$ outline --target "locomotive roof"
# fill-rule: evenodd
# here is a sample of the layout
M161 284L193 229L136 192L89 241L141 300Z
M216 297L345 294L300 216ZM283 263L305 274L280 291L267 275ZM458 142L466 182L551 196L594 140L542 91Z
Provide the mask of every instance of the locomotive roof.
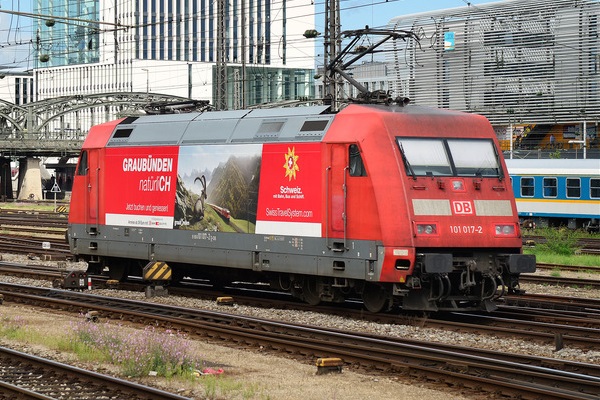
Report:
M305 107L218 111L161 115L151 115L127 118L117 124L108 141L107 146L112 147L151 145L180 145L230 143L246 143L321 141L337 114L330 112L329 106L310 106ZM339 115L367 110L374 113L425 114L430 116L455 114L459 112L418 106L392 106L350 105L339 113Z
M247 110L213 111L208 112L145 116L126 119L117 125L107 145L109 147L147 145L164 145L212 143L234 143L292 141L316 141L321 140L335 115L328 112L329 106L313 106L309 107L262 109Z
M600 159L506 159L506 164L510 175L520 175L525 176L542 175L561 176L565 175L584 176L600 176Z

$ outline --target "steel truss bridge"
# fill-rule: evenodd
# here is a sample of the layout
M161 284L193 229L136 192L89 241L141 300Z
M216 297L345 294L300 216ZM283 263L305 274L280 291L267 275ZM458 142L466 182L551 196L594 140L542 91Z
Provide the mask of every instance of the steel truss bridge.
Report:
M128 116L151 114L185 112L205 109L209 107L207 101L196 101L181 97L150 93L130 92L126 93L109 93L78 95L47 99L22 105L16 105L0 99L0 156L9 158L30 157L58 157L65 159L77 156L90 127L97 124Z

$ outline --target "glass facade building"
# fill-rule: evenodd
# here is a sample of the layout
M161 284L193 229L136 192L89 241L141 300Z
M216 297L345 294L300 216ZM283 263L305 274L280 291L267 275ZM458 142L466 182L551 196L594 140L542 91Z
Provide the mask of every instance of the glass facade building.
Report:
M66 95L109 92L154 92L215 102L213 84L216 75L214 69L218 62L217 45L222 43L222 58L226 65L228 107L233 108L244 103L249 106L271 99L275 101L314 97L313 77L314 73L314 44L301 37L307 27L314 27L314 6L301 0L284 0L278 3L267 0L126 0L120 3L101 0L36 0L35 13L54 17L39 21L36 36L38 55L36 69L37 98L41 99ZM222 42L218 40L218 25L223 20ZM243 68L249 72L247 76L239 71Z
M420 38L389 44L387 56L390 67L390 84L396 94L410 97L414 103L483 114L495 124L507 125L517 123L556 124L587 120L597 122L600 118L600 2L596 0L509 0L396 17L390 21L389 28L414 32Z
M35 36L35 48L37 52L35 68L94 63L99 62L100 56L99 38L100 34L100 25L94 21L99 21L99 2L95 0L79 0L75 1L69 0L56 1L50 0L37 0L34 13L56 17L47 19L37 19L37 30Z

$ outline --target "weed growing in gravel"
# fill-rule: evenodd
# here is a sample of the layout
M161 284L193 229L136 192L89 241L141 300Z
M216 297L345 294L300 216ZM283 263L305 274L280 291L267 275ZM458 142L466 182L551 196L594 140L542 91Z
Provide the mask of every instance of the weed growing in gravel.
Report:
M538 246L545 250L553 252L560 255L572 255L575 253L577 241L577 235L575 232L565 228L558 229L547 229L544 234L546 238L546 242Z
M3 317L0 321L0 335L9 339L18 339L22 337L25 333L25 320L21 317L15 317L11 318L7 317Z
M21 316L13 316L11 317L4 317L0 319L0 337L20 342L40 344L52 348L60 348L61 343L64 342L64 338L56 335L48 335L41 331L31 326L27 319Z
M224 379L220 376L208 375L202 376L202 384L204 388L206 399L213 400L211 399L234 398L238 398L237 395L240 395L242 399L250 399L255 398L261 392L257 385L244 385L243 383L229 379Z
M531 234L539 235L545 237L545 242L536 244L534 247L528 247L523 250L525 254L535 254L538 262L570 265L591 266L598 266L598 255L578 254L577 240L596 236L582 233L584 232L562 228L541 228L534 231L530 231Z
M553 277L560 277L561 275L561 270L558 268L553 268L550 275Z
M191 382L195 385L203 386L206 400L229 398L253 399L258 398L266 400L270 398L259 385L235 380L226 376L204 375L198 376L197 370L202 369L202 361L193 357L194 351L183 333L172 331L164 331L151 327L140 330L127 330L121 326L109 323L99 324L81 320L71 323L70 328L54 334L50 334L31 326L31 321L21 316L0 316L0 337L20 342L33 343L63 352L72 352L82 361L96 364L100 362L111 363L120 367L122 374L133 377L147 376L150 371L156 371L157 375Z
M110 324L98 324L85 321L80 321L72 325L73 333L71 350L84 357L99 356L103 359L121 367L123 374L134 377L147 376L151 371L155 371L157 375L169 378L176 376L186 377L191 375L193 371L201 366L201 361L194 358L188 342L182 333L168 330L161 332L150 326L142 330L127 334L123 330Z
M535 249L524 249L524 254L535 254L536 256L537 262L544 263L551 263L565 265L596 266L600 266L598 255L558 255L552 252L533 248ZM585 273L598 273L589 270Z
M32 343L43 343L51 346L55 344L56 342L55 338L47 337L39 331L31 328L25 318L18 316L14 316L12 317L4 317L0 319L0 337L3 337L9 340L13 340L21 342Z
M213 377L208 377L208 379L204 380L203 381L204 390L206 395L208 399L214 399L216 398L217 390L217 385L218 381Z

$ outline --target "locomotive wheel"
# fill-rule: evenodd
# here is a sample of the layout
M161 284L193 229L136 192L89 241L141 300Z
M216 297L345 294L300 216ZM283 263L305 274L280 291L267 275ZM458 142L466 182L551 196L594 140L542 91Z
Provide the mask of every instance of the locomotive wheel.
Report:
M231 285L231 280L222 279L216 278L211 278L210 281L211 285L212 283L213 288L221 290L225 288L227 286Z
M179 268L172 268L172 275L171 282L176 283L181 282L184 278L185 275L183 271Z
M120 263L115 263L117 264L110 265L109 268L109 275L110 279L115 280L121 281L126 275L126 268L124 264Z
M388 295L384 287L370 283L366 283L363 289L362 298L365 308L369 311L373 313L379 313L387 307L389 302Z
M88 263L88 267L86 271L89 274L102 274L103 269L103 265L101 263L97 262L93 262L89 261Z
M317 280L314 278L305 278L303 286L303 293L304 301L310 305L314 306L318 305L321 301L320 295L318 289Z

